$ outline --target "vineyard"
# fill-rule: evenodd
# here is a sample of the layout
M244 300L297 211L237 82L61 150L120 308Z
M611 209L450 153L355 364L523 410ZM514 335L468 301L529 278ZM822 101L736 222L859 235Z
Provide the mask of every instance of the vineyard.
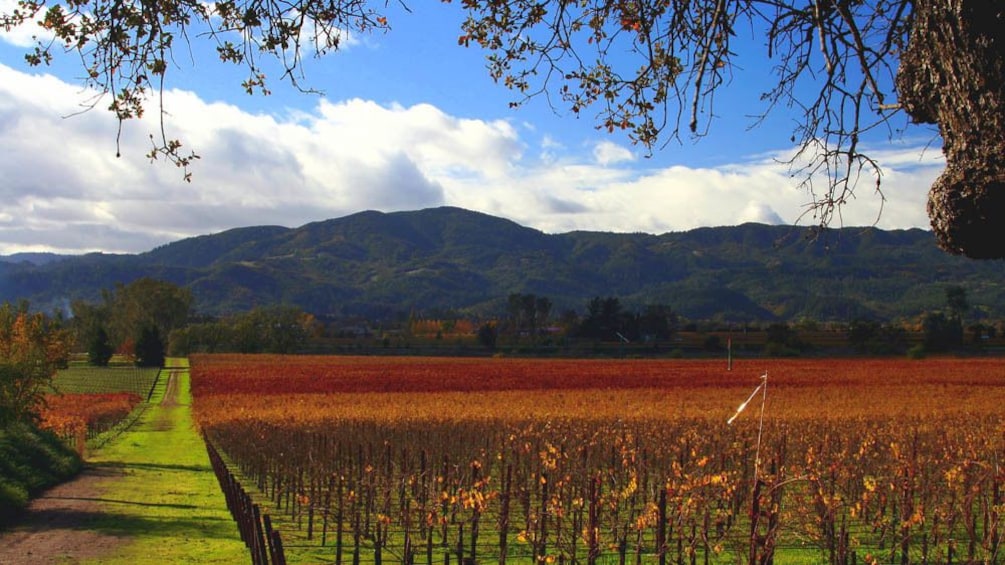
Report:
M45 403L40 415L41 427L52 431L74 445L79 452L83 453L87 441L93 442L122 423L144 402L149 401L159 380L160 369L154 368L139 368L131 366L105 367L93 367L80 365L58 371L52 382L52 390L45 398Z
M290 563L617 563L621 564L712 563L1002 563L1003 472L999 465L1005 437L1005 363L991 359L863 360L742 360L728 373L724 363L707 361L467 359L210 355L191 358L195 415L207 439L250 490L257 493L281 533ZM749 399L746 409L737 416L737 405Z
M101 367L81 365L74 365L69 368L58 371L53 380L52 384L53 392L61 394L92 394L129 393L140 397L144 400L148 400L158 379L160 370L156 368L142 368L130 365Z

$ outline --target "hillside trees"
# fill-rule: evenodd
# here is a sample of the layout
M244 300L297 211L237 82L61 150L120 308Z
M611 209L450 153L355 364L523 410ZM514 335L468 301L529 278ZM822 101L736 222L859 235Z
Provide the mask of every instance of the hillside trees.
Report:
M699 138L708 132L716 112L717 95L732 82L741 55L765 58L774 71L774 84L765 92L751 92L765 102L765 114L781 107L795 110L791 139L800 149L792 164L804 167L815 219L827 225L854 194L861 178L876 175L869 188L880 190L878 163L863 150L862 136L874 129L893 131L892 118L902 110L912 121L939 125L948 167L931 189L928 210L941 247L951 252L984 258L1005 256L1004 222L1005 126L1005 43L999 40L1005 9L998 0L874 0L847 2L804 0L587 0L581 2L464 0L458 4L469 14L457 43L487 49L489 75L518 93L514 106L537 96L560 101L576 115L594 111L599 129L624 132L649 149L686 137ZM282 78L303 89L302 54L335 52L347 36L389 28L385 4L360 0L300 0L284 3L219 0L210 4L189 0L81 0L69 3L20 0L16 9L0 16L0 25L7 30L38 19L51 34L26 56L30 65L48 64L59 50L75 52L82 62L85 84L110 98L109 108L121 123L141 116L151 93L162 92L177 49L192 37L207 36L221 60L243 67L248 75L242 86L250 93L270 91L262 60L277 59ZM195 157L161 128L149 154L187 168ZM764 41L761 46L742 43L749 37Z

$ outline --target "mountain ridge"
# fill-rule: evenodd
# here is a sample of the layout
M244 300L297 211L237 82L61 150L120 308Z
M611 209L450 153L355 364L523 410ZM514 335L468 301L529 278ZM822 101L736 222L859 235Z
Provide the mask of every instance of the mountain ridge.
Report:
M183 239L135 255L46 256L42 262L0 260L0 300L28 299L35 308L48 311L75 299L98 300L101 290L148 275L191 288L199 313L221 315L276 303L296 305L315 314L384 317L403 313L452 311L488 316L503 314L507 297L513 293L531 293L551 298L556 313L569 307L581 311L593 296L617 296L628 308L663 303L689 318L734 321L816 319L820 320L903 319L944 306L946 285L966 287L976 315L1005 318L1005 263L976 261L945 254L936 247L932 233L918 229L839 228L813 232L807 227L748 224L657 234L580 231L551 234L502 218L451 206L404 212L366 211L291 228L279 226L251 226Z

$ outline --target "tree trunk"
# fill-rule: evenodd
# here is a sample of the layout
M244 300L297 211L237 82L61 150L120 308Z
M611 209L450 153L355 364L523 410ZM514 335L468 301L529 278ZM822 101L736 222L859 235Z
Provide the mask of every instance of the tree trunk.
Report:
M901 103L914 122L939 124L947 168L931 187L928 205L929 217L940 247L949 252L976 258L1005 258L1005 80L1005 33L1005 4L999 0L915 0L912 26L907 49L901 58L896 84Z

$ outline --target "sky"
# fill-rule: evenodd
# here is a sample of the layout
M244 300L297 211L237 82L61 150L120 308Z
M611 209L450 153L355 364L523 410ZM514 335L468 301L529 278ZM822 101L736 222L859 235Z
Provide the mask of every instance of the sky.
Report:
M72 54L58 57L50 67L32 68L23 62L34 28L0 33L0 252L137 253L183 238L257 225L298 226L368 210L399 211L451 205L495 215L553 234L576 230L661 233L752 222L810 226L816 223L806 206L813 199L783 163L795 150L790 141L795 114L782 106L755 128L755 117L766 109L758 99L772 78L756 35L747 39L755 52L737 55L740 72L717 99L716 114L707 137L672 141L650 154L621 134L597 130L590 112L579 118L543 97L513 109L514 94L489 78L482 50L457 46L463 14L456 3L428 2L388 14L391 31L346 37L339 52L306 61L303 83L324 93L307 95L273 77L270 96L249 96L241 86L243 72L215 61L213 52L198 38L174 56L164 97L167 134L201 156L191 167L191 183L171 164L148 161L149 135L159 133L155 99L143 120L127 122L121 134L121 156L116 157L117 124L103 99L88 111L95 95L82 87L80 61ZM925 207L928 188L944 166L935 130L908 126L892 138L887 132L864 139L866 149L881 165L883 199L874 194L874 178L867 177L832 226L877 226L884 229L929 228ZM10 9L13 0L0 0L0 13Z

